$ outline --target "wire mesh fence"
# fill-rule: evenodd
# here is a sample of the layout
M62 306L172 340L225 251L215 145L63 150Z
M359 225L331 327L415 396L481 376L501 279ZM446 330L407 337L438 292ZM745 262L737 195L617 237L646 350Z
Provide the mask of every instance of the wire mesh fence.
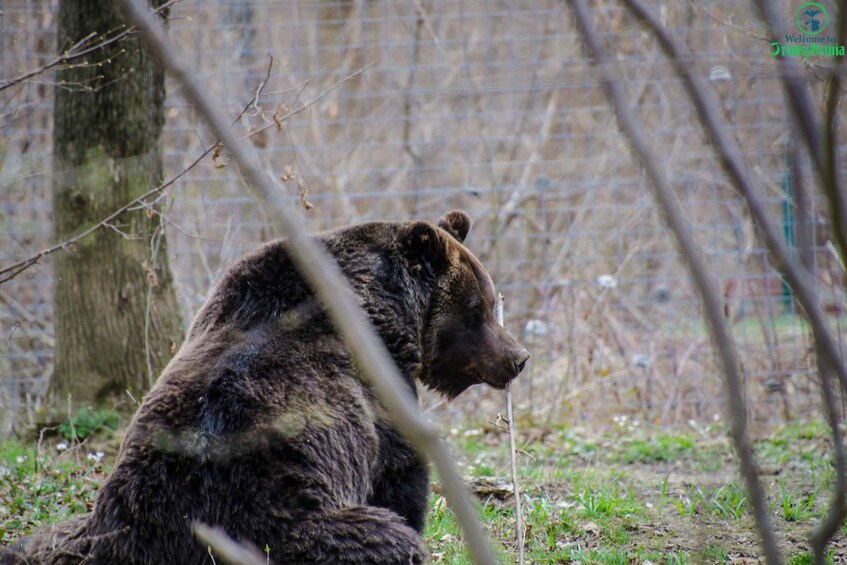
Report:
M304 2L292 0L181 0L170 8L170 34L263 157L314 231L372 219L435 219L451 208L465 208L477 221L466 244L482 259L506 298L506 325L534 353L529 369L512 388L521 413L541 421L606 423L622 415L667 426L720 419L722 390L719 370L683 264L652 200L649 187L623 139L578 40L565 2L550 0L365 0ZM618 71L651 134L696 236L722 289L725 313L737 341L752 419L766 424L810 415L817 407L809 333L740 200L723 175L676 78L654 41L613 1L596 8L603 37L618 56ZM769 46L747 1L660 2L661 20L693 53L691 62L713 87L762 191L791 242L797 220L791 197L793 184L803 178L792 171L784 105ZM200 161L164 194L170 257L187 323L227 264L279 231L244 187L223 150ZM28 257L51 243L51 99L57 86L48 71L0 91L1 264ZM32 420L49 387L53 343L50 259L0 286L0 405L3 430ZM0 10L0 45L3 82L46 64L55 54L57 1L10 0ZM167 177L182 171L216 141L173 85L169 85L163 142ZM814 257L821 299L836 328L844 325L844 275L827 243L829 230L821 211L813 205ZM476 388L448 406L427 395L424 403L456 419L498 396Z

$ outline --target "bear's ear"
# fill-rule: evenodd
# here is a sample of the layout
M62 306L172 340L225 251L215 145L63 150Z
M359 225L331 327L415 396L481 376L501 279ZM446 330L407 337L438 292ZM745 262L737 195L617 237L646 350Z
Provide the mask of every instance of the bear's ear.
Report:
M461 243L464 241L472 225L472 220L464 211L454 210L444 215L438 222L438 226L445 230Z
M440 268L447 259L447 247L446 242L435 227L427 222L417 221L403 226L399 238L400 245L407 258L413 263L422 265L430 272L433 267Z

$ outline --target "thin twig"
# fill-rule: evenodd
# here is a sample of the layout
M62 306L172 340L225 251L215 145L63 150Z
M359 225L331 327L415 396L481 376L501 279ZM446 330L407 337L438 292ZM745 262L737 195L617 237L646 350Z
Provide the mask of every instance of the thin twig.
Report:
M257 105L263 90L270 78L274 62L274 59L272 55L268 54L269 61L267 69L264 77L258 86L254 95L248 103L243 108L233 121L233 124L237 123L241 118L250 108L255 106L259 110Z
M822 172L823 190L828 202L832 219L832 230L839 248L842 264L847 263L847 222L844 218L847 214L847 206L843 189L840 185L843 181L839 175L837 152L838 148L838 129L837 125L839 114L837 110L839 105L842 80L839 72L833 72L828 85L826 102L823 146L824 156L824 168ZM847 4L842 3L840 19L837 25L837 44L842 45L847 41ZM833 65L840 68L844 57L834 57Z
M838 396L834 389L832 371L827 355L820 351L820 345L816 343L816 352L823 403L824 414L829 425L833 440L836 475L835 489L833 493L828 512L811 531L809 541L815 565L823 565L826 561L826 548L829 542L843 523L847 509L845 505L845 493L847 493L847 455L845 455L838 406ZM805 189L799 143L791 142L789 152L793 203L795 207L797 220L796 224L798 251L799 259L807 269L811 270L814 265L813 237L810 216L811 205L810 198ZM842 218L833 218L835 222Z
M100 221L72 237L47 248L26 259L17 262L0 270L0 285L14 278L37 263L42 259L60 250L67 249L92 233L106 226L112 227L110 222L138 204L168 188L202 161L215 148L213 146L207 149L184 169L179 173L164 183L134 199L117 209Z
M735 24L730 20L726 20L719 17L707 9L705 5L693 0L688 0L689 4L694 8L700 10L710 17L713 20L718 23L741 33L745 36L747 36L764 41L770 40L767 36L757 33L751 29L745 29Z
M0 300L6 304L20 316L29 324L40 327L40 331L35 332L38 338L48 347L52 349L55 345L54 337L47 332L44 321L29 312L27 308L6 292L0 289Z
M821 350L828 356L843 388L847 390L847 367L842 359L840 349L829 328L818 300L815 279L794 254L790 252L783 238L770 220L766 207L755 188L750 173L743 160L741 150L736 139L730 135L724 121L720 117L719 106L702 78L695 74L691 56L684 53L652 13L641 0L623 0L640 20L654 32L659 43L680 76L725 171L745 200L757 227L761 230L768 248L775 259L776 265L789 282L798 301L807 315L815 340L821 342ZM797 115L805 115L805 111L798 110Z
M498 212L495 224L501 234L517 215L524 198L524 193L534 166L540 158L540 150L547 141L558 109L559 89L554 89L551 93L541 126L537 135L534 140L530 155L525 164L520 178L517 182L512 193ZM481 255L486 256L497 242L496 238Z
M790 114L794 116L795 124L798 126L818 171L822 173L825 169L819 120L809 93L801 64L793 57L777 57L777 63L781 71L781 78L787 100L786 108ZM780 38L785 36L781 22L783 18L782 3L771 0L756 0L759 10L770 36L772 42L778 42Z
M465 534L465 541L475 561L486 564L495 563L490 547L464 483L457 471L449 451L441 441L434 427L422 416L413 396L404 384L388 351L359 305L338 265L319 242L308 234L302 220L282 195L272 176L262 168L256 151L248 144L242 142L231 130L212 99L179 55L179 50L168 40L163 27L138 0L121 0L121 4L131 20L138 26L151 51L156 54L184 90L186 96L206 119L214 132L224 143L247 183L258 192L258 197L279 220L280 228L287 237L292 261L297 269L324 303L328 313L364 378L371 383L378 398L395 425L421 453L427 456L437 467L445 493Z
M746 484L754 517L762 539L767 562L771 565L781 564L780 552L770 522L769 510L764 490L758 478L757 468L747 433L746 412L736 350L725 325L720 300L714 280L694 240L672 188L641 122L632 112L619 81L612 71L610 60L600 42L593 26L585 0L570 0L578 28L596 69L599 73L609 101L614 109L618 123L652 182L655 197L675 238L703 302L703 306L722 366L730 419L730 429L740 464L741 472Z
M184 169L159 186L139 196L113 212L100 221L87 228L75 236L53 245L27 258L0 269L0 285L14 278L24 271L39 263L41 259L58 251L67 249L89 235L108 225L113 220L133 207L145 201L149 198L167 189L191 170L220 145L220 140L206 149ZM347 76L328 88L327 90L293 110L277 119L282 122L302 112L348 81L354 78L374 65L376 61L366 67ZM276 127L276 123L272 123L247 135L247 138L254 136L272 127Z
M346 76L338 82L334 84L314 98L305 103L296 109L289 112L277 118L271 123L264 126L250 133L250 137L263 132L273 127L278 127L277 122L282 123L286 120L298 114L307 109L347 82L364 73L377 64L380 60L375 60L364 67Z
M832 369L829 357L819 351L820 345L816 343L820 382L824 404L824 412L832 433L836 473L836 483L827 514L812 530L809 540L815 565L825 565L827 561L826 549L829 542L842 525L847 514L847 507L845 503L847 487L847 463L845 453L843 433L841 429L837 394L833 385Z
M710 91L701 85L677 47L656 19L636 0L628 0L629 5L654 32L663 48L683 78L687 89L721 159L725 170L747 201L753 218L764 235L768 246L777 260L778 266L789 281L799 302L803 307L812 329L827 419L830 424L834 442L840 446L842 433L838 428L839 420L832 412L830 395L832 386L829 382L833 371L837 374L843 390L847 389L847 370L839 349L821 310L810 271L812 264L803 264L803 250L800 261L792 255L770 221L765 209L753 188L749 173L742 161L740 149L734 139L725 133L719 122L716 103L710 98ZM810 542L817 563L823 563L826 546L844 520L847 485L847 463L842 448L835 451L836 481L829 512L812 532ZM845 232L842 195L839 189L835 162L824 159L827 168L818 169L823 186L830 202L833 230L839 243ZM827 102L827 143L835 144L834 123L839 89L836 72L832 78L835 88ZM795 108L795 101L790 95L793 88L786 86L786 98L794 131L810 134L795 122L804 112ZM798 104L801 109L807 102L801 99ZM786 85L791 82L788 76L783 76ZM843 21L839 33L844 34ZM794 162L799 163L799 159L793 155ZM825 147L828 156L831 147ZM811 152L813 147L807 144Z
M16 77L0 82L0 92L6 89L21 83L33 77L62 65L67 64L87 55L101 50L118 41L134 31L135 27L130 27L117 34L86 48L86 44L96 36L96 31L89 34L57 56L38 68L27 71ZM167 9L180 0L170 0L153 11L157 13Z
M160 244L164 235L164 225L160 220L156 226L153 233L150 238L150 260L146 267L147 272L145 305L144 318L144 335L145 359L147 371L147 383L148 389L152 388L156 379L154 372L153 361L153 350L150 338L154 293L154 289L158 284L155 273Z
M450 59L444 51L440 41L431 23L431 19L424 10L419 0L413 0L420 17L423 21L426 28L432 38L433 43L444 61L450 61Z
M520 492L517 474L517 467L515 429L512 397L510 387L510 383L507 383L505 393L508 423L508 430L510 442L510 455L511 473L515 510L515 526L516 540L518 545L519 559L519 565L524 565L524 547L525 545ZM500 325L504 327L504 296L498 292L498 299L496 312L497 316L497 320Z

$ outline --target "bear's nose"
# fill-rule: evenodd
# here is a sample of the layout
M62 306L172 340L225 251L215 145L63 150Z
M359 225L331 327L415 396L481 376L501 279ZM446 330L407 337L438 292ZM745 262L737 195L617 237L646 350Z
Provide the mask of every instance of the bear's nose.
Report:
M517 355L513 361L516 374L519 374L524 368L527 362L530 357L530 353L526 349L522 349Z

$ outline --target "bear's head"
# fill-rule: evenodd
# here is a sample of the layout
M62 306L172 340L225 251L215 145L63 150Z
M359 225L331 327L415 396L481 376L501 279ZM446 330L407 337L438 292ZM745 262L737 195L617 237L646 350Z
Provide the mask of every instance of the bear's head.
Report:
M471 218L462 211L453 211L442 217L437 226L423 221L413 222L403 227L400 239L406 256L419 276L430 278L432 291L427 304L422 333L422 369L418 378L427 386L453 398L474 384L484 383L502 389L522 371L530 355L497 321L495 314L498 298L492 280L479 260L462 244L471 226Z

